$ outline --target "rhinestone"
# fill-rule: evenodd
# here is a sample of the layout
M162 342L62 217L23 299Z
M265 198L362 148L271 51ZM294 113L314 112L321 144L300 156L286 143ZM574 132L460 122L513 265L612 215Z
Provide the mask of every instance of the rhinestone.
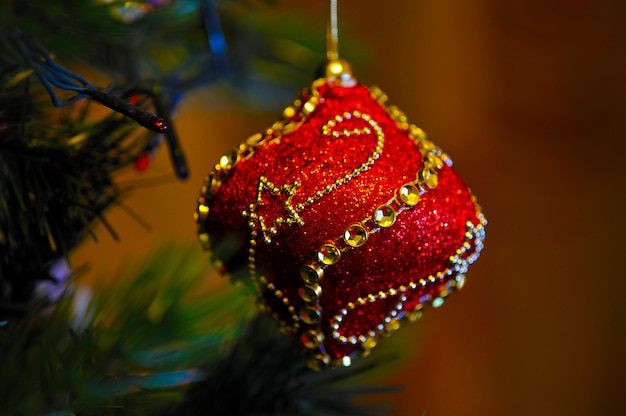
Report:
M300 340L303 345L307 348L311 349L319 347L324 341L324 337L322 333L310 330L305 332L300 336Z
M445 164L449 167L451 167L453 166L453 162L449 155L445 154L447 153L443 153L439 156Z
M212 176L213 175L210 175L206 177L204 182L201 188L200 194L204 196L208 196L210 183Z
M423 313L421 307L418 306L417 308L410 312L406 314L407 319L411 322L414 322L420 319L421 318Z
M427 153L437 150L436 145L435 147L434 143L428 140L424 140L420 142L421 147L424 152Z
M283 117L286 118L291 118L295 116L296 114L296 110L294 107L288 106L290 107L286 107L283 112Z
M430 152L426 158L426 162L430 165L431 168L442 169L444 164L441 158L436 155Z
M317 254L318 259L323 263L327 265L332 265L337 263L340 259L341 253L338 248L331 244L324 244L320 249Z
M351 359L349 356L345 356L340 359L340 361L341 365L345 367L350 367L352 363Z
M391 206L385 204L378 207L374 213L373 220L376 224L382 227L389 227L393 225L395 221L396 216L396 212L394 210Z
M445 298L443 297L436 297L432 302L432 306L435 308L437 308L443 305L445 300Z
M415 140L422 141L426 139L426 135L424 131L420 128L414 125L410 125L409 130L409 135Z
M319 101L319 98L315 96L312 96L304 105L302 109L302 112L306 115L307 115L314 111Z
M377 100L381 104L387 101L388 99L387 97L381 89L377 87L371 87L370 92L373 99Z
M233 168L238 159L238 153L235 151L231 151L231 152L225 155L220 158L219 164L222 169L228 170Z
M208 191L213 194L215 194L218 190L221 185L221 182L219 178L214 174L210 174L207 178Z
M420 198L420 191L416 186L411 183L407 183L400 188L399 193L400 198L403 203L409 206L414 206L419 202Z
M261 133L257 133L257 134L250 136L246 141L246 143L250 146L254 147L258 146L263 142L265 138L264 137Z
M314 302L318 300L321 295L322 291L321 286L317 285L308 286L310 285L304 285L299 288L298 292L300 297L306 302Z
M199 198L198 199L198 204L201 205L209 205L210 200L209 196L205 194L201 194Z
M433 189L437 187L438 183L438 177L436 172L428 168L424 168L418 172L417 176L418 184L423 188L429 189Z
M213 266L218 272L219 273L223 275L227 272L225 265L221 260L216 257L211 257L210 261Z
M466 281L466 277L465 274L458 274L455 279L456 281L456 288L461 289L464 287Z
M368 237L368 233L366 229L360 224L352 224L345 230L344 235L344 239L347 244L352 247L360 247L366 242Z
M374 348L377 344L377 339L373 337L368 337L362 344L363 348L368 349L370 349Z
M209 213L209 207L206 205L199 205L198 208L198 220L199 222L203 222L206 221L207 218Z
M310 285L314 285L318 284L320 280L323 276L323 269L315 267L314 265L310 265L306 264L300 268L300 273L301 277L306 283Z
M209 235L208 233L201 233L199 234L198 235L198 239L200 243L202 248L205 250L209 250L211 247L211 245Z
M321 318L321 310L315 309L313 309L305 307L300 312L300 316L303 321L308 324L318 324Z
M389 333L395 331L400 328L400 323L398 320L394 319L384 325L385 331Z

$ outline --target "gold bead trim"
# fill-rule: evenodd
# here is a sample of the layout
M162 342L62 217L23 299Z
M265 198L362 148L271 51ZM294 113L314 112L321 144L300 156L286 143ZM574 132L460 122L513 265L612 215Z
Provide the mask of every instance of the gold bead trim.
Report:
M279 289L263 275L257 275L254 280L258 284L259 290L259 294L261 294L266 290L270 292L286 306L293 324L289 324L273 310L269 307L264 311L271 312L272 317L276 320L281 323L281 328L291 333L296 333L300 326L301 316L296 311L294 307L285 295L283 291Z
M465 283L465 274L470 266L479 256L484 244L486 220L482 214L478 213L479 222L476 226L470 220L466 224L466 239L456 251L454 255L449 258L449 266L443 270L418 281L412 281L405 285L360 297L350 302L333 317L332 334L333 338L344 344L362 344L367 337L374 338L388 335L399 328L401 318L405 317L411 321L417 320L421 315L422 304L429 302L434 307L440 307L446 296L455 289L461 289ZM367 335L351 336L343 336L340 331L342 323L347 315L358 306L399 295L399 301L393 309L374 330L368 331ZM424 295L419 300L420 304L414 310L407 313L404 309L404 302L406 302L408 293L443 281L446 276L455 276L447 284L439 287L435 297ZM473 248L473 252L467 256L468 251Z
M259 234L263 235L262 241L266 244L270 244L272 236L278 232L278 228L283 225L291 225L295 224L300 225L304 224L298 212L293 206L292 201L300 184L298 181L291 184L285 184L281 186L276 186L264 176L260 176L255 202L249 205L249 210L242 212L242 216L248 219L248 224L251 231L251 241L256 242ZM257 209L264 204L263 199L264 193L269 193L273 198L283 194L287 196L283 206L284 210L287 215L277 218L272 224L268 224L265 218L257 213ZM251 243L252 248L255 243Z
M369 169L380 156L383 152L385 137L382 129L374 119L368 114L356 110L351 112L345 112L341 115L336 116L325 124L322 128L322 134L326 136L332 136L336 138L354 136L367 135L374 132L376 136L376 142L374 150L365 161L351 172L333 182L315 193L315 199L308 198L302 209L309 205L360 175L363 172ZM370 126L360 129L346 130L334 130L344 121L353 119L361 119Z

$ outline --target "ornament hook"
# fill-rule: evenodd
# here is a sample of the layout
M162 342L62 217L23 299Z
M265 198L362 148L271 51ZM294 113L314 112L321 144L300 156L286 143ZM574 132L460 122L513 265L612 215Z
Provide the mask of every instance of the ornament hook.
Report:
M343 86L353 86L356 82L353 76L352 68L349 63L344 60L339 58L338 47L339 42L338 39L338 0L329 0L328 14L326 32L326 53L327 61L325 74L327 79L335 79Z

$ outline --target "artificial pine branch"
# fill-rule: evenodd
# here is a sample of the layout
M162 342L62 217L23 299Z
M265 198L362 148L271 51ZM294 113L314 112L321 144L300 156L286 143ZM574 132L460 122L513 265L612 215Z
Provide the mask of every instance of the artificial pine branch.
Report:
M231 287L218 290L207 285L210 273L201 253L169 244L141 262L133 269L122 270L117 278L88 292L74 281L73 292L66 295L47 316L40 314L0 327L0 389L3 393L2 415L27 415L74 414L83 416L118 415L190 416L197 415L371 415L378 408L359 406L354 397L389 391L390 388L354 387L358 376L378 365L379 361L361 362L350 368L316 372L309 369L296 341L282 335L272 318L258 316L253 318L251 298Z
M309 49L313 43L297 32L286 32L280 24L271 24L259 2L245 1L164 2L155 6L150 2L105 2L94 4L76 0L36 3L13 0L1 0L0 5L0 159L0 321L32 306L34 289L43 281L54 279L49 270L88 235L96 238L91 224L98 219L115 235L105 218L106 209L123 197L113 177L116 172L135 163L145 168L165 137L176 175L184 179L189 172L171 120L176 108L187 92L203 87L226 86L232 95L253 105L277 105L266 99L279 97L284 86L291 93L291 83L301 84L310 75L302 62L318 56ZM85 98L92 99L147 125L151 119L144 116L155 111L171 124L165 135L148 133L118 113L105 115L85 103ZM96 88L83 77L64 67L63 63L98 71L112 81L106 89ZM285 35L296 41L280 48L276 47ZM282 70L282 77L271 77L276 70ZM55 106L73 105L66 109L58 110ZM272 88L272 94L264 94L267 88ZM136 113L135 106L144 113Z
M27 303L37 281L50 279L49 269L53 263L63 257L81 241L86 233L91 232L91 224L98 219L103 220L104 212L121 194L113 181L113 173L135 161L137 151L146 145L149 138L146 134L138 134L133 122L114 113L93 121L86 120L87 111L77 112L63 109L52 112L44 108L42 92L30 91L28 81L0 93L0 126L2 137L0 141L0 281L0 298L13 303ZM31 89L41 91L36 85Z
M389 387L347 386L340 384L356 380L362 374L381 364L382 360L357 363L354 367L335 369L317 373L309 368L297 341L280 333L276 323L272 318L259 315L250 322L244 335L239 338L230 353L206 370L208 377L190 389L183 404L175 409L174 414L188 416L213 415L256 416L268 415L281 416L308 416L321 415L334 416L388 414L388 408L379 406L361 406L354 399L360 396L383 393L396 390Z
M211 292L206 286L209 270L205 262L191 250L168 245L133 269L120 270L120 276L90 291L75 284L48 313L32 314L19 321L10 321L0 329L0 388L3 398L0 415L44 415L54 412L69 412L81 415L127 414L147 415L165 411L181 399L185 386L202 376L198 366L216 359L237 332L237 322L245 318L247 309L233 292Z

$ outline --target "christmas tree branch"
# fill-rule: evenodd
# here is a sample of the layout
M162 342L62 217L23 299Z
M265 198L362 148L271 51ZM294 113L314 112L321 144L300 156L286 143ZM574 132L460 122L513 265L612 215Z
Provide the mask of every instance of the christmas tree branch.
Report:
M7 394L2 408L11 414L42 414L60 412L88 415L118 414L122 411L136 415L257 414L290 415L370 415L375 408L360 406L353 398L391 391L388 387L355 387L358 377L380 364L380 360L360 363L353 367L325 372L315 372L309 369L296 341L282 335L273 319L254 315L252 299L231 288L216 289L207 285L209 271L202 255L190 249L167 245L132 269L123 270L118 278L87 291L79 285L79 277L73 279L72 289L49 314L40 314L0 328L0 390Z

